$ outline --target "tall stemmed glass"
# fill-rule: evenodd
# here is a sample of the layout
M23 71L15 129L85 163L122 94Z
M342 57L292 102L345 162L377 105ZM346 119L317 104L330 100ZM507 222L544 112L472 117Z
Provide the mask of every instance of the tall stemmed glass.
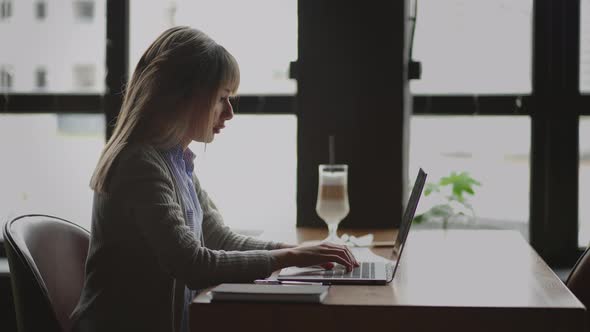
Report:
M338 224L348 215L350 209L348 197L347 182L348 165L340 164L321 164L319 167L319 178L318 195L316 209L317 214L327 224L329 232L328 236L324 241L341 244L345 243L337 235Z

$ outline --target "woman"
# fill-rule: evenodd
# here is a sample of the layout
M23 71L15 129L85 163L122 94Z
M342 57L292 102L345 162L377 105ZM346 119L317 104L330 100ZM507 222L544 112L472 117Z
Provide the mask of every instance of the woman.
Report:
M357 263L346 247L329 244L301 247L257 240L236 234L223 225L221 216L193 173L193 155L188 146L191 141L210 143L234 115L229 99L239 86L239 70L236 61L226 50L200 31L186 27L175 27L166 31L148 48L139 61L125 92L123 105L113 134L103 151L90 183L95 193L93 210L91 240L86 266L85 283L78 305L72 314L72 329L82 331L136 330L141 331L188 331L187 309L195 290L225 282L250 282L255 279L268 277L273 271L288 266L331 265L333 261L352 269Z

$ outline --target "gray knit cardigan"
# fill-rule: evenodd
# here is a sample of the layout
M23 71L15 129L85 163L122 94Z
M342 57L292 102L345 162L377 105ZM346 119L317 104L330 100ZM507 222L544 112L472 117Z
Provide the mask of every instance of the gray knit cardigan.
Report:
M247 282L271 275L272 258L268 250L278 248L279 243L261 241L233 233L223 222L220 214L195 177L194 182L203 213L202 236L197 240L186 224L178 192L167 164L158 150L149 145L133 144L124 148L118 156L109 173L107 193L95 193L94 198L90 247L86 263L85 284L78 304L71 316L74 331L178 331L184 298L183 292L185 285L192 289L199 289L225 282Z

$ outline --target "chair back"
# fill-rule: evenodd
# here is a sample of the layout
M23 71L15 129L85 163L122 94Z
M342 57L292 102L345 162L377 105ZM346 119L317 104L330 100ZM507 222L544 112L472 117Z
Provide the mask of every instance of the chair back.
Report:
M570 290L584 305L587 309L586 314L586 330L589 330L590 316L590 299L590 247L588 247L577 261L567 279L566 284Z
M69 317L79 300L84 281L84 271L90 236L86 230L70 222L60 218L44 215L24 215L16 218L6 223L4 229L4 239L11 275L11 280L18 328L20 332L29 331L70 331L70 322Z

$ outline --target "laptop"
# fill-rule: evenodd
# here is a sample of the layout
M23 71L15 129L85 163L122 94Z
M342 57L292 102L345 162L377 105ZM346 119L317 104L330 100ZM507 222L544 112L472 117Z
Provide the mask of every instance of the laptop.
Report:
M330 270L316 267L300 268L286 268L281 270L277 279L283 281L318 282L325 284L385 284L391 282L400 263L401 256L427 176L428 175L420 168L401 222L397 236L394 243L391 256L391 260L388 262L359 261L359 266L348 272L343 265L338 265Z

